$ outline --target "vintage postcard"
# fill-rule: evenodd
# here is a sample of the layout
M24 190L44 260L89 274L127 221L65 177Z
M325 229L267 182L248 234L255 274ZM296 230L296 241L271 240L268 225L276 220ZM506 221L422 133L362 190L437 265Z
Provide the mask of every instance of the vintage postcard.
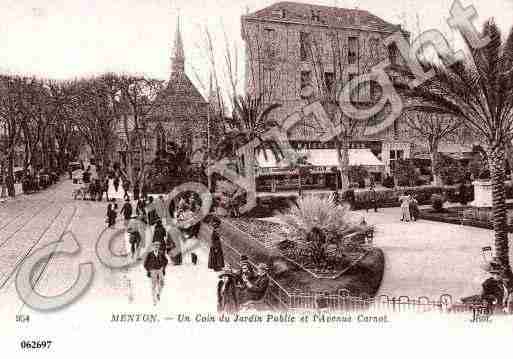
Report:
M269 0L22 0L0 1L0 334L2 351L15 358L31 352L42 356L139 355L301 356L340 355L449 356L492 356L500 343L510 343L513 335L513 282L511 236L513 229L513 2L509 0L298 0L293 3Z

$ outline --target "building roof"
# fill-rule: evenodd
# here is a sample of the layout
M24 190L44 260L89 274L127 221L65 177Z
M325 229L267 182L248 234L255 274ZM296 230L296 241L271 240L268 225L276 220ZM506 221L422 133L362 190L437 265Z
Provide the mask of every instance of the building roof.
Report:
M169 105L179 105L182 103L193 103L207 105L206 101L195 86L184 72L175 72L170 75L170 80L167 85L157 96L156 101L160 102L165 101Z
M332 26L342 28L355 28L383 32L393 32L401 30L401 26L390 23L365 10L357 9L350 9L326 6L293 2L280 2L242 17L248 19L265 20L285 22L322 26Z
M167 114L174 119L181 120L186 120L196 115L206 116L208 103L188 77L184 69L185 56L180 27L180 20L178 17L173 52L170 79L167 85L157 96L155 100L158 104L157 115Z

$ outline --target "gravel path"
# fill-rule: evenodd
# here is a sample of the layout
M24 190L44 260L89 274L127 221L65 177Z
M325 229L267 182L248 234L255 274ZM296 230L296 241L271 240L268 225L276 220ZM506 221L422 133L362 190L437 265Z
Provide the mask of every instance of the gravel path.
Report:
M395 208L381 210L377 213L372 212L358 211L366 218L369 223L376 225L375 244L384 250L386 263L384 278L379 294L397 297L403 295L415 297L426 296L432 299L438 299L440 295L447 293L451 295L456 299L478 293L482 282L488 275L480 268L484 262L481 252L483 246L493 246L493 232L485 229L421 220L417 222L404 223L400 221L400 208Z
M36 288L41 295L53 296L63 292L73 284L77 277L79 263L91 262L94 267L94 277L90 287L79 300L59 313L75 320L77 316L83 320L95 320L103 315L109 320L113 312L145 312L160 313L162 318L182 311L203 310L207 312L216 311L216 296L217 274L206 268L208 257L208 249L204 247L198 248L199 265L185 264L181 266L168 266L166 284L161 301L157 307L152 305L150 284L141 262L129 270L118 270L108 268L101 263L96 255L96 243L105 228L106 202L74 201L70 198L73 186L70 181L64 181L51 189L2 204L0 208L0 284L0 303L0 318L6 316L10 318L19 313L35 313L21 302L17 295L14 282L16 267L28 253L60 239L61 235L67 231L72 231L82 250L75 256L55 256L42 268L36 270L37 283ZM113 251L122 253L126 248L124 235L113 240ZM124 229L122 221L118 220L116 228L104 233L111 234Z

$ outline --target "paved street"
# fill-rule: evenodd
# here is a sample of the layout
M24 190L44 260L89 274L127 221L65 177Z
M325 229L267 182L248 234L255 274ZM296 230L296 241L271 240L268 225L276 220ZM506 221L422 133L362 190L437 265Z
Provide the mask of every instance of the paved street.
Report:
M189 264L168 267L165 286L161 302L156 308L153 307L149 281L141 263L128 271L110 269L101 264L96 255L95 249L96 241L105 228L106 202L74 201L71 198L72 185L70 181L66 181L45 191L4 203L0 207L0 301L3 305L0 309L0 317L12 317L16 313L31 313L30 309L24 306L17 296L15 286L15 268L28 253L55 241L67 230L73 232L81 247L80 254L71 257L63 256L53 256L42 272L40 267L35 273L37 291L42 295L51 296L64 292L77 278L79 263L93 262L95 271L91 286L80 300L65 310L62 314L72 313L86 319L91 318L90 314L102 312L109 318L113 311L148 312L159 312L165 315L188 309L211 311L216 310L216 293L217 275L206 268L208 252L206 248L200 248L197 252L200 264L196 266ZM113 251L119 253L125 250L125 238L121 237L113 241ZM118 223L112 233L124 227L118 216Z
M166 283L161 303L154 309L151 300L149 281L141 264L125 271L110 269L101 264L95 253L95 244L105 227L105 203L71 200L71 181L66 181L45 191L0 204L0 300L2 304L0 316L31 312L20 301L16 293L14 281L17 266L26 255L47 244L56 241L67 230L72 231L80 243L81 252L74 257L56 256L35 271L36 287L40 294L50 296L63 292L75 281L79 263L91 261L94 265L95 274L91 287L79 301L62 313L70 312L91 319L90 313L103 313L108 317L114 311L146 312L155 310L166 316L187 309L215 311L216 299L215 289L217 278L216 274L206 268L207 248L198 249L200 265L170 266L167 272ZM378 227L374 243L385 251L386 269L380 293L392 296L408 295L413 297L426 296L434 299L445 293L453 295L455 299L478 292L485 275L479 267L482 263L481 248L492 243L492 232L487 230L425 221L414 223L403 223L399 221L399 208L376 212L359 212ZM120 236L112 243L115 253L124 252L126 238ZM122 222L118 220L117 229L122 229Z

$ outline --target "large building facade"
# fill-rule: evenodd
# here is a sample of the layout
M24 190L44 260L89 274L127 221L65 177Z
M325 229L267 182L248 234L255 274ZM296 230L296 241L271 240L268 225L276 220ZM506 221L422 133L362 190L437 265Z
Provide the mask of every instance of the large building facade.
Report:
M409 40L409 34L401 29L400 25L392 24L364 10L358 9L348 9L289 2L280 2L242 17L242 34L246 47L246 91L256 96L262 96L270 103L278 103L283 105L271 114L276 120L281 121L310 103L323 99L323 89L336 92L356 76L370 72L372 67L385 60L389 60L391 64L406 65L395 44L387 44L386 39L399 31ZM401 115L391 125L371 134L358 133L351 137L350 165L368 165L378 178L387 173L393 172L394 161L414 157L416 153L422 153L426 150L414 140ZM318 125L310 118L304 118L289 132L289 140L294 148L304 150L325 150L325 155L314 153L313 157L332 158L323 162L327 170L337 163L333 154L334 144L330 141L321 143L312 139L319 138ZM381 90L376 82L366 82L350 97L354 103L363 106L368 106L379 100ZM370 120L380 122L387 114L386 109ZM316 185L321 188L328 176L317 176L320 181ZM264 172L271 173L273 164L268 164ZM375 156L374 160L368 152ZM457 141L462 137L456 136Z

